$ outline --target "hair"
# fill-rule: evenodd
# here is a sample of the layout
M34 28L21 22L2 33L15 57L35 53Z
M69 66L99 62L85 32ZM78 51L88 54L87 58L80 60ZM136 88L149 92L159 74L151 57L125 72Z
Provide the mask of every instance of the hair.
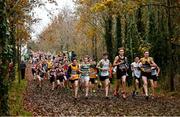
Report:
M125 48L123 47L118 48L119 51L122 50L126 51L125 50Z
M77 60L76 56L75 58L74 56L72 59L72 63L74 60Z
M89 57L85 56L83 59L83 60L88 59L89 61Z
M145 50L144 53L148 52L149 54L149 51L147 50Z
M141 58L139 56L135 56L134 59L139 58Z
M102 54L104 55L102 56L106 56L110 55L106 52Z

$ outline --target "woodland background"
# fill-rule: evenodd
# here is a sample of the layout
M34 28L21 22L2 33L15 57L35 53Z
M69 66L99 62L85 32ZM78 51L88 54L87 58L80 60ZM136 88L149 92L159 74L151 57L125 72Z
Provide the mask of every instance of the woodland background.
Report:
M9 115L8 100L8 92L11 87L16 75L20 75L19 65L21 52L21 45L28 44L28 47L35 51L41 50L46 52L48 51L52 52L67 51L75 51L80 58L87 54L92 56L98 61L101 57L103 52L107 51L110 55L110 59L112 62L117 52L118 48L122 46L126 48L126 54L132 63L134 56L142 56L144 50L149 50L151 55L159 66L161 70L160 82L163 90L180 92L180 78L179 74L180 70L180 26L180 18L179 14L180 10L180 0L74 0L76 6L74 12L65 7L58 16L54 18L52 23L48 25L39 36L39 39L35 41L31 41L31 31L32 33L31 25L39 21L33 17L32 9L45 4L40 0L1 0L0 3L0 93L0 115ZM13 63L13 68L10 73L8 67L10 63ZM56 0L49 0L49 3L56 4Z

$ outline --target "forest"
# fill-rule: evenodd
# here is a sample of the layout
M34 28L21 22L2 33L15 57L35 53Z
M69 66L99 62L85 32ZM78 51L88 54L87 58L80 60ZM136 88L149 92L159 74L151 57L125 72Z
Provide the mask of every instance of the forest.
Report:
M154 60L161 69L160 78L160 86L163 91L170 93L174 92L173 95L179 95L180 87L180 13L180 0L74 0L75 7L73 11L67 7L65 7L53 18L51 23L45 28L35 41L31 39L31 33L35 30L32 30L31 25L37 23L39 19L34 18L32 10L37 7L46 5L40 0L0 0L0 76L0 115L11 115L9 105L9 91L14 84L14 82L22 83L20 73L21 47L26 44L30 50L34 51L53 52L58 53L64 51L73 51L77 54L79 59L86 55L92 56L96 61L100 60L104 52L108 52L110 61L112 62L118 53L118 47L124 47L126 56L127 56L130 64L136 56L142 57L144 51L149 51ZM56 4L58 0L48 0L49 3ZM8 66L12 64L12 70Z
M34 48L35 50L52 51L58 52L59 51L70 51L74 50L80 58L85 55L90 55L97 60L101 58L103 52L108 52L110 55L110 59L112 63L117 53L119 47L126 47L126 54L131 62L133 61L134 57L138 56L142 56L145 50L149 50L151 55L162 70L162 79L167 80L165 86L172 91L176 88L174 85L175 80L179 80L178 75L180 70L178 66L179 62L180 51L179 49L180 45L179 32L179 15L176 14L179 12L179 0L130 0L126 1L116 0L107 0L103 1L93 0L76 0L75 3L77 7L75 11L71 11L67 8L65 8L60 12L58 16L54 18L53 22L45 29L39 37L40 38L37 45L35 42L30 43L30 47Z

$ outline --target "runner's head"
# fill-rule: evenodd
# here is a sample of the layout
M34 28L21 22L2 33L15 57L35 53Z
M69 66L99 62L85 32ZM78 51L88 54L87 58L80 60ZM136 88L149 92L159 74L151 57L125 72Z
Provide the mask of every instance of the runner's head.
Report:
M88 57L85 57L84 60L85 63L88 63L89 61Z
M134 61L137 62L139 61L139 57L135 57Z
M103 59L106 59L104 60L108 59L108 53L104 53L103 55Z
M75 58L72 59L72 64L75 65L77 64L77 59Z
M146 58L149 57L149 51L145 51L144 54L145 59Z
M68 60L65 60L64 63L64 65L67 65L68 64Z
M91 57L89 57L89 62L92 62L93 60L93 58Z
M117 50L119 50L119 55L123 56L125 51L126 50L122 47L121 47Z

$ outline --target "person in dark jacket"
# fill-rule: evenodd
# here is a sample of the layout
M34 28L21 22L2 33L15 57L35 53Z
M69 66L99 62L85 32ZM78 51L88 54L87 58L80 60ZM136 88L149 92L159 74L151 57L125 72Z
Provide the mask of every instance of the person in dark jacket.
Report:
M21 61L20 66L21 74L21 78L24 79L25 77L26 64L24 61Z

